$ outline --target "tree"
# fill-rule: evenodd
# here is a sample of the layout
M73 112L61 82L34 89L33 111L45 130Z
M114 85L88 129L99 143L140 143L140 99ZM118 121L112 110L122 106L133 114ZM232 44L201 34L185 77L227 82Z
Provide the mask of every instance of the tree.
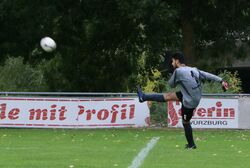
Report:
M22 57L18 57L14 58L13 57L9 57L5 62L4 66L0 66L0 90L3 91L47 91L48 87L45 79L43 71L37 67L32 67L28 64L24 64L23 59Z
M15 57L20 56L24 58L24 64L30 64L33 68L43 62L43 68L49 91L85 91L98 92L105 91L114 92L131 91L137 83L138 76L146 74L150 76L150 71L158 67L162 60L162 53L166 50L172 51L182 50L186 53L189 63L201 65L200 67L211 68L216 68L216 64L221 63L222 59L226 58L225 64L229 64L233 57L245 56L242 52L249 41L249 2L245 0L235 1L231 0L227 1L212 0L204 1L194 0L190 1L154 0L73 0L43 0L31 1L5 0L0 2L0 50L2 65L9 55ZM45 36L50 36L57 42L58 48L54 53L45 53L39 46L39 40Z
M249 42L249 37L250 5L249 1L245 0L237 1L230 0L225 2L226 1L213 0L203 1L193 0L183 2L183 11L185 11L183 17L186 21L183 27L183 38L184 40L183 47L186 52L188 60L191 60L194 64L207 67L211 70L209 67L213 66L213 69L219 66L229 66L232 62L233 58L239 58L247 54L238 51L243 51L246 46L246 42ZM190 38L185 41L185 36ZM185 48L190 48L191 51L189 51ZM197 62L193 62L194 58ZM222 65L221 63L225 63Z

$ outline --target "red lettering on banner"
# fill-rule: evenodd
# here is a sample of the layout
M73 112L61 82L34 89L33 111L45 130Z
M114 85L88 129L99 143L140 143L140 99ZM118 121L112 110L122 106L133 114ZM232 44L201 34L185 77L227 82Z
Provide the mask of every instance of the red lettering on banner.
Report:
M224 110L224 116L226 117L235 117L235 112L233 108L229 108L229 109ZM229 115L230 113L230 116Z
M42 120L47 120L47 109L31 109L29 110L30 114L29 120L35 120L33 119L40 120L41 118L42 115Z
M235 109L233 108L223 108L222 105L223 105L222 102L218 101L215 105L217 107L211 107L206 109L201 107L202 108L198 108L194 110L194 116L196 115L200 117L206 117L210 118L214 117L221 118L219 117L223 118L228 117L232 118L235 117Z
M217 108L216 111L216 115L217 117L221 117L222 115L222 111L221 113L222 109L221 108ZM217 102L216 105L218 107L222 107L222 103L221 102Z
M92 109L93 110L88 110L86 111L87 115L86 120L91 120L92 118L92 114L95 114L96 112L96 110Z
M149 117L149 110L146 103L144 104L139 104L136 99L132 98L115 98L95 99L87 98L89 99L67 98L51 98L47 97L43 98L15 97L7 97L9 98L2 97L0 104L0 126L13 127L39 127L54 128L52 127L60 128L70 128L79 127L83 128L108 127L122 127L145 126L149 124L147 122ZM75 121L76 117L79 122ZM140 110L141 114L137 114Z
M54 109L58 106L54 104L55 105L51 105L52 110L51 108L50 113L51 113L50 116L50 120L55 120L56 118L56 109Z
M119 108L119 105L113 105L112 108L111 114L112 113L111 123L115 123L116 121L117 116L118 112L117 108Z
M118 117L120 117L121 120L129 119L133 119L134 118L135 106L134 104L128 106L128 104L124 104L120 105L114 104L115 105L111 106L111 110L109 109L103 109L99 110L93 109L85 109L85 107L80 105L78 106L79 110L76 120L79 120L80 117L84 117L84 113L86 113L85 115L85 119L87 120L91 120L93 115L95 117L99 120L106 120L110 119L111 124L112 123L116 123Z
M121 110L121 119L123 120L127 118L126 116L127 108L126 110L127 105L125 104L124 104L120 106L124 109Z
M48 109L30 109L29 111L30 113L29 120L47 120L49 118L49 120L55 120L56 118L56 111L58 111L54 108L58 107L55 104L51 105L52 110L51 108L50 113L51 114L48 114ZM66 106L63 106L58 110L59 114L59 120L64 120L67 118L64 116L66 111L67 111L65 107ZM49 115L49 117L47 116Z
M208 109L202 107L198 108L195 109L193 115L194 116L196 115L200 117L206 117L210 118L214 117L221 118L229 117L230 118L234 118L235 116L235 109L233 108L225 108L221 107L223 106L222 102L219 101L215 103L215 107L211 107L207 108ZM174 102L172 101L171 100L168 104L168 108L170 117L172 118L175 117L171 115L175 114L171 112L173 111L172 109L178 110L173 106ZM179 108L178 111L178 115L181 116L181 108ZM178 105L180 104L176 102L176 105Z
M21 109L15 108L11 109L8 113L7 111L8 115L8 119L13 120L15 120L19 118L19 115L18 117L20 110ZM6 106L8 106L4 103L5 104L0 104L0 112L1 110L0 115L0 119L5 119L7 117L6 114Z
M197 115L201 117L204 117L206 113L206 109L202 108L199 108L197 111Z
M213 108L208 108L207 113L207 117L212 117L214 110L215 112L215 107L211 107Z
M84 106L80 106L79 104L78 108L80 109L78 113L78 115L76 119L78 121L79 120L79 116L83 114L84 112Z
M65 107L66 106L62 106L60 110L59 108L59 120L61 120L61 121L66 119L65 115L64 117L66 111L67 111Z
M178 115L181 116L182 116L182 109L180 108L178 112Z
M178 116L173 104L175 103L173 101L169 101L168 104L168 115L169 113L168 118L168 123L172 126L174 126L178 124Z
M106 120L107 119L109 115L109 111L107 109L103 109L99 111L98 110L97 117L99 120Z
M1 119L5 119L6 117L6 113L5 115L6 111L6 104L0 104L0 108L1 112L0 117Z
M14 120L19 118L19 115L18 117L20 110L21 109L15 108L13 109L9 112L8 117L10 120Z
M88 109L90 110L86 110L86 120L91 120L92 116L92 114L95 114L96 112L93 108L93 110ZM85 106L80 106L79 104L78 108L80 109L78 113L77 119L75 120L79 120L79 116L83 114L85 112L84 107Z
M134 118L135 106L133 103L132 105L128 106L130 107L130 111L129 118L130 119Z

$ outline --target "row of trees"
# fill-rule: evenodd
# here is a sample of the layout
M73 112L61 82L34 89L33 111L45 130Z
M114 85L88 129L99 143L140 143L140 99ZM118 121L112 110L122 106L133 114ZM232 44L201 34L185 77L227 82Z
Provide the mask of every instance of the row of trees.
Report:
M230 0L226 1L214 0L201 1L197 0L186 1L160 0L59 0L22 0L1 0L0 5L0 56L1 64L0 73L5 74L6 65L19 62L16 66L27 66L34 71L34 78L28 78L33 73L27 73L23 85L33 84L24 91L62 91L123 92L132 91L136 85L145 83L152 75L151 70L159 67L163 60L165 51L183 50L189 63L211 71L220 66L230 65L234 57L238 59L245 57L249 41L250 4L248 0ZM39 45L39 40L45 36L51 36L57 43L58 47L55 52L49 53L42 51ZM5 75L7 79L2 78L2 82L10 80L8 85L0 84L1 90L17 91L21 87L7 88L12 85L24 70L22 67L19 71L13 71L13 77Z

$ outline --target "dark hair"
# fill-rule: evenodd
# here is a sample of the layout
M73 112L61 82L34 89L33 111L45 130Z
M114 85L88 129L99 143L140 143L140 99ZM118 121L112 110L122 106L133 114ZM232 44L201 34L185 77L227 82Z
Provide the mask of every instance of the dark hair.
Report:
M173 54L172 57L174 59L180 60L179 61L180 63L184 63L184 54L181 52L177 52Z

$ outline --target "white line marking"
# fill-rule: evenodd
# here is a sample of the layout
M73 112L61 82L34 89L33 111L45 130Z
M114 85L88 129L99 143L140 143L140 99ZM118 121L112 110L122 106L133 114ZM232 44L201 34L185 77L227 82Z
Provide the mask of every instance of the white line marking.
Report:
M148 143L146 147L142 149L134 159L132 163L128 168L139 168L139 167L143 162L146 157L152 148L153 148L160 138L161 137L153 137Z

